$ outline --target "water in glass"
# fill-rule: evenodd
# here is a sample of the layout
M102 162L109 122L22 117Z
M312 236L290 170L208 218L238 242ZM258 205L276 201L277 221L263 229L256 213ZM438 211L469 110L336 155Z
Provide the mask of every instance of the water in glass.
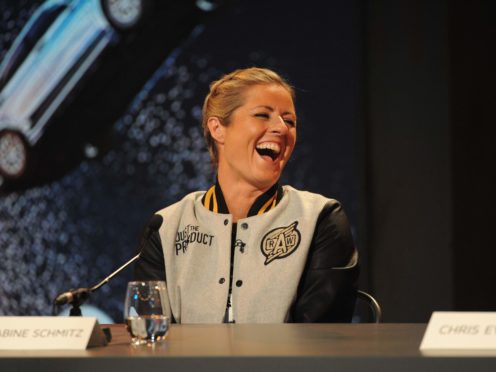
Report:
M153 344L164 340L167 335L169 327L169 319L167 315L166 308L167 303L165 282L161 281L128 282L124 311L124 316L128 330L132 337L132 341L133 345Z

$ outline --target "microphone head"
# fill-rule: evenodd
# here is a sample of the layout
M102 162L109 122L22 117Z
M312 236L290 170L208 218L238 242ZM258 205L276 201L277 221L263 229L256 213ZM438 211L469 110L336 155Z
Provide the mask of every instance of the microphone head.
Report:
M81 304L89 298L89 294L93 291L89 288L80 288L76 289L71 289L70 291L59 294L53 302L57 305L72 304L76 303L77 305Z
M163 218L161 215L155 214L151 217L151 218L148 224L149 229L153 230L154 231L158 231L161 226L163 222Z

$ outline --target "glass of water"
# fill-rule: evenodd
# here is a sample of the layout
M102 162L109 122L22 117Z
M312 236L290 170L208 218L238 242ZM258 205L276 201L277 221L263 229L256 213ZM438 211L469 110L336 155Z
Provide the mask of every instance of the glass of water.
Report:
M139 345L154 344L157 342L163 341L167 335L169 327L169 318L166 314L167 299L165 281L134 281L128 283L124 308L124 318L126 322L128 330L132 337L132 345Z

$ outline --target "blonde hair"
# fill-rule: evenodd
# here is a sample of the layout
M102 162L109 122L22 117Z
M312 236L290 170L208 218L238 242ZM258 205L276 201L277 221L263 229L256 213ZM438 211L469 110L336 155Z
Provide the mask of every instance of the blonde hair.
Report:
M211 83L209 92L204 101L202 112L202 124L204 135L210 155L214 164L217 165L218 161L218 152L216 144L210 133L207 123L209 118L213 117L217 117L222 125L226 126L230 124L231 114L238 108L244 104L245 92L249 87L262 84L277 84L287 89L294 102L295 96L294 89L290 86L288 82L275 72L269 69L253 67L252 68L240 69L234 71Z

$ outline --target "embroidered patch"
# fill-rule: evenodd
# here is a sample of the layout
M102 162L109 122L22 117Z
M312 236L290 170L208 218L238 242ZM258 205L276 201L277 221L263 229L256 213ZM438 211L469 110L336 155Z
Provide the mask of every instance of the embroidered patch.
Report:
M301 235L298 229L297 230L298 220L286 227L279 227L268 232L263 238L261 244L261 250L266 258L265 265L267 265L275 259L281 259L287 257L295 251L299 245L301 239Z

